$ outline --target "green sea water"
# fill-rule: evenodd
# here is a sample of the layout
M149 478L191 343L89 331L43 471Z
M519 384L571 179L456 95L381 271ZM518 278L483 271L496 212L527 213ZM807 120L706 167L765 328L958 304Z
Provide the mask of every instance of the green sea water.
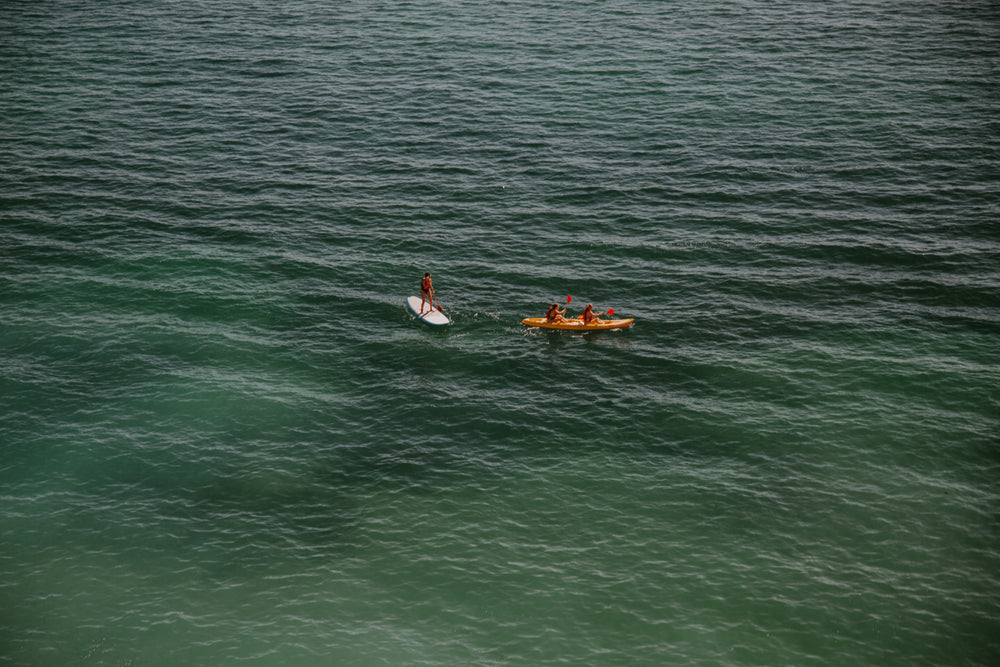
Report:
M995 665L1000 659L1000 197L1000 11L994 2L518 1L188 2L2 2L0 10L0 665ZM629 330L582 333L529 330L520 321L570 297L571 315L588 303L636 320ZM452 326L424 326L404 305L429 270Z

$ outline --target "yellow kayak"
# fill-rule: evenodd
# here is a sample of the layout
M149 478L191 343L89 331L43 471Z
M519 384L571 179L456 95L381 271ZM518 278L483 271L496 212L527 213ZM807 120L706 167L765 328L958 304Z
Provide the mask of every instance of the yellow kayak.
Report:
M539 318L525 318L521 321L524 325L545 328L554 329L584 331L611 329L617 329L631 326L635 318L593 321L589 324L585 325L581 319L575 318L562 322L549 322L543 317Z

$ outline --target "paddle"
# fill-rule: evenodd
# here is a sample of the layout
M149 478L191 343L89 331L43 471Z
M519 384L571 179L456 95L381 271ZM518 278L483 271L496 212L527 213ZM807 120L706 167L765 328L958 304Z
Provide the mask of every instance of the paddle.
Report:
M434 304L431 306L436 305L438 310L443 312L443 309L440 304L436 295L436 291L432 286L431 291L431 296L432 296L434 300Z

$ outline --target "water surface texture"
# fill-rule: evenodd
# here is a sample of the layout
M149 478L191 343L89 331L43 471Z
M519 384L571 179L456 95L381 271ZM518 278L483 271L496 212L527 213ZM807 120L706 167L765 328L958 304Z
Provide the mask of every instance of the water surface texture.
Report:
M8 0L0 11L0 665L997 665L1000 654L1000 7L991 1L451 0L322 1ZM519 321L570 295L573 315L588 303L637 320L629 330L580 334L525 329ZM429 270L452 325L439 330L418 322L404 305Z

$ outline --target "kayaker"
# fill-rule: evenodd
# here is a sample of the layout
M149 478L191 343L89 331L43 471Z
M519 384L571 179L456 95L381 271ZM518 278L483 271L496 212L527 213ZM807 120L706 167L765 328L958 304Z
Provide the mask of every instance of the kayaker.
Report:
M430 272L426 272L421 281L421 296L420 315L424 314L424 302L426 301L429 306L429 310L433 309L434 305L437 300L435 291L433 286ZM438 303L438 307L440 310L440 306Z
M589 324L596 321L601 321L600 316L605 314L605 312L597 313L593 313L593 304L589 303L580 317L585 325Z
M566 322L565 314L566 310L565 308L560 310L558 303L553 303L546 313L546 322Z

